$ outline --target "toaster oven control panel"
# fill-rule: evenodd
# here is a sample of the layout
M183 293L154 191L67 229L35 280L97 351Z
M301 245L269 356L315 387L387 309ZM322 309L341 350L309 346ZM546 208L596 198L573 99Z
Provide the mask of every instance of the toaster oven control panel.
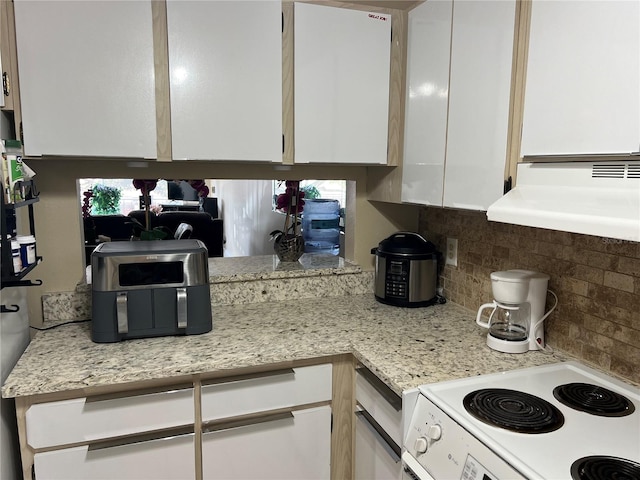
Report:
M386 297L407 298L408 294L409 266L409 261L389 260L387 266L385 288L385 293Z

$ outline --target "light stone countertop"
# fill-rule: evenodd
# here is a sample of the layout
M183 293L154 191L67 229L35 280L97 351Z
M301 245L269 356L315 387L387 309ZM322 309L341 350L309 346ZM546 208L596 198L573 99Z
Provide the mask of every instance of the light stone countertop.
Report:
M229 257L209 258L209 269L210 283L221 283L256 280L299 277L357 273L362 271L360 266L341 257L330 255L312 254L314 255L305 254L296 262L281 262L276 255L251 256L247 257Z
M529 352L524 354L507 354L490 350L485 343L486 331L475 325L475 313L451 303L414 309L394 307L376 302L372 294L339 297L315 298L287 301L213 306L213 330L205 335L150 338L98 345L90 340L90 324L71 324L37 334L2 387L2 397L16 397L209 372L214 372L351 353L397 393L422 384L562 361L570 359L562 353Z
M313 277L322 276L361 273L362 269L359 265L342 257L326 254L305 254L296 262L281 262L275 254L269 255L238 257L208 257L209 280L211 284L287 278ZM87 267L84 277L76 288L76 292L91 292L91 268Z

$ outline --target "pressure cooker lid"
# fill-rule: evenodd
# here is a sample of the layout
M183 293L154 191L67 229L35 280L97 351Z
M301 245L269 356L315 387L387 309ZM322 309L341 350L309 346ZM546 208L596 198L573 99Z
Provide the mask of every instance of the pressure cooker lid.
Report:
M377 249L373 249L372 253L384 254L407 255L432 255L438 253L435 245L420 235L412 232L397 232L380 242Z

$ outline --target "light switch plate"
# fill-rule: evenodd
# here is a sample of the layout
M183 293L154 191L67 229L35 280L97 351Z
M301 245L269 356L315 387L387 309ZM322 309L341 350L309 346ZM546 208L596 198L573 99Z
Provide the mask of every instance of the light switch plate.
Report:
M457 266L457 260L458 240L454 238L447 238L446 251L446 265Z

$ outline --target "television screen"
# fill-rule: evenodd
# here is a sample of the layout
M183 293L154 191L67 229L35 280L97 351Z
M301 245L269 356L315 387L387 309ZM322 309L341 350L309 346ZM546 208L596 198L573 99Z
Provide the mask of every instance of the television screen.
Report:
M198 200L197 192L194 188L190 186L188 182L183 180L181 181L167 181L168 195L168 200L177 200L194 201Z

